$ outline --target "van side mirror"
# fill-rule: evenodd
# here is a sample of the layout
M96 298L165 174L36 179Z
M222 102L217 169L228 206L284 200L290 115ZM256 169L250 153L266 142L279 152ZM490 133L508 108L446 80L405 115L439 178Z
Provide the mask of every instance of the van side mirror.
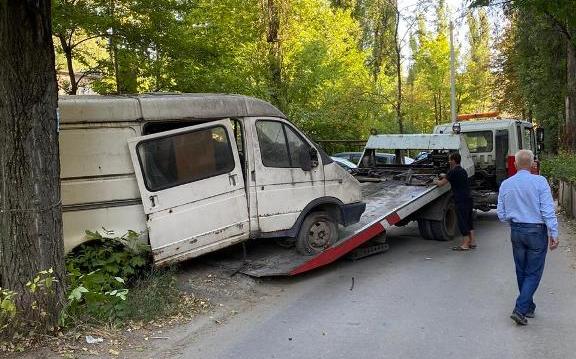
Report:
M318 158L318 153L316 149L312 147L301 147L299 152L299 156L300 168L304 171L309 171L313 168L318 166L319 163Z

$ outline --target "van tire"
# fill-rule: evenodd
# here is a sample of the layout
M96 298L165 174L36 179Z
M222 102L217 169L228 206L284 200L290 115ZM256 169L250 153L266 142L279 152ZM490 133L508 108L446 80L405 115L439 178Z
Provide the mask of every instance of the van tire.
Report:
M454 202L451 199L447 204L444 213L443 219L439 221L430 221L430 228L432 233L433 239L440 241L449 241L453 239L456 235L457 229L457 216Z
M338 241L338 227L335 221L327 212L321 211L309 213L302 223L296 242L296 249L300 254L308 256L317 254L322 252Z

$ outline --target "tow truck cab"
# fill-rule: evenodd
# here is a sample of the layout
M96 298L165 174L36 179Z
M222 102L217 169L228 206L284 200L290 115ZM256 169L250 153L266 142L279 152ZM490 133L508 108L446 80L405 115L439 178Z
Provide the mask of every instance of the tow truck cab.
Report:
M474 192L475 208L486 211L496 207L497 201L497 192L502 181L516 173L515 160L515 155L518 150L523 149L531 150L537 155L542 145L543 132L541 128L536 133L532 123L515 119L495 118L493 119L482 119L456 122L456 125L450 123L438 125L434 128L434 133L452 133L457 130L462 133L467 143L469 151L475 164L475 173L471 180L473 185ZM539 174L539 161L533 169L533 173Z

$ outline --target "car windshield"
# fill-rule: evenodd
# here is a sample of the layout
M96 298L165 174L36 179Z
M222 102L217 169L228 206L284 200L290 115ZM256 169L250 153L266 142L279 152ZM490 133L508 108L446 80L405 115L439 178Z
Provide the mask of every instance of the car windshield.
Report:
M332 157L331 157L337 164L345 168L346 169L353 169L357 168L356 164L355 164L348 160L347 159L334 156Z

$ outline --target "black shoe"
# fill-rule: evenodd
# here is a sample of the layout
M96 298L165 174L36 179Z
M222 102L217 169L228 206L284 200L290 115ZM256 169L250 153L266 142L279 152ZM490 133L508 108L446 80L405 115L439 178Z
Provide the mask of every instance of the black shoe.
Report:
M534 318L535 316L535 312L536 306L533 304L529 309L527 313L525 315L526 318Z
M523 326L528 324L528 322L525 316L521 314L514 311L510 317L517 325L519 325Z

